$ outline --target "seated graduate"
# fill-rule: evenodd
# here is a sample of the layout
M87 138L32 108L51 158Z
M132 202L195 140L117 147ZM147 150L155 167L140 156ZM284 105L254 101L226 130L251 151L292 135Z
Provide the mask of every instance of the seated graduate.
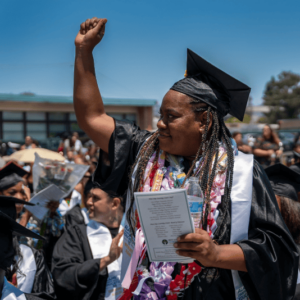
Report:
M88 203L90 203L89 200L92 196L91 190L92 191L94 185L91 179L86 183L86 184L84 188L84 193L83 202L84 206L85 207L81 208L79 203L77 204L65 214L65 230L69 230L67 229L72 226L78 224L88 224L90 220L89 219L89 215L88 210L89 212L89 207Z
M275 164L265 169L270 181L273 190L275 194L278 205L284 220L289 230L290 231L300 253L300 173L297 172L282 164ZM294 300L300 300L300 281L299 272L298 270L298 275L297 286L295 295ZM300 260L299 262L299 269L300 271Z
M175 83L163 98L157 132L152 133L141 130L133 124L116 120L106 114L94 71L93 49L103 38L107 19L92 18L81 24L80 30L75 40L76 50L74 82L74 104L77 120L80 126L104 152L108 153L112 169L116 172L114 177L107 179L114 182L126 182L130 174L126 206L126 222L124 228L124 240L122 274L122 284L126 289L120 299L147 299L149 293L153 299L252 299L277 300L292 299L296 288L299 255L294 241L281 216L276 199L264 170L253 158L251 154L246 155L236 150L229 131L224 122L224 117L229 113L242 121L250 91L249 87L220 70L189 50L187 61L187 77ZM149 263L147 251L137 252L143 247L141 230L136 211L134 192L156 191L174 188L175 184L182 188L189 176L197 176L205 196L202 220L202 228L196 228L195 232L182 237L174 246L181 256L194 258L194 262L187 265L169 262L157 263ZM186 181L181 182L165 171L170 165L174 157L182 164ZM131 254L140 253L139 260ZM139 242L135 244L135 238L139 238Z
M92 299L116 299L121 290L120 285L121 252L123 248L119 244L123 234L122 226L120 226L123 214L123 209L122 198L115 193L95 187L91 190L92 198L88 198L89 216L91 220L88 224L75 224L67 229L57 243L54 249L52 264L52 271L56 292L59 299L76 299L81 300Z
M20 290L11 283L9 283L5 275L8 270L10 273L11 265L12 265L16 254L13 242L13 236L27 236L32 238L41 239L41 237L16 222L16 209L15 205L19 204L23 205L27 202L12 197L2 196L0 200L0 271L0 300L23 300L27 299L31 300L38 299L54 299L45 293L37 294L26 294ZM24 264L27 264L27 268L21 270L17 268L17 272L25 271L25 276L29 276L32 280L31 274L26 272L31 270L33 266L33 263L25 258Z

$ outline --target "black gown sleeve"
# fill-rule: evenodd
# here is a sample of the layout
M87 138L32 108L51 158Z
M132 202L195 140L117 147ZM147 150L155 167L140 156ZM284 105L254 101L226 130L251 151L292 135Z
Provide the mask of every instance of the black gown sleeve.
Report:
M56 299L56 296L54 288L54 284L53 282L51 273L46 263L43 255L42 252L35 249L32 249L34 256L36 264L36 268L37 268L31 293L32 294L43 299Z
M64 229L67 230L71 227L77 224L84 224L84 220L83 216L81 212L81 209L79 205L77 205L75 206L65 214L65 225Z
M52 273L56 292L58 299L89 299L96 287L98 282L100 263L100 259L93 259L89 247L87 237L82 234L78 226L76 225L66 230L55 246L53 254L52 265Z
M100 188L106 191L118 191L118 195L123 195L127 189L129 181L128 182L129 172L131 167L135 161L137 154L144 141L152 134L146 130L142 130L137 126L131 123L123 121L115 120L115 129L109 141L109 154L108 152L109 167L105 166L107 165L104 160L104 154L101 149L97 167L93 177L93 181L98 184Z
M280 300L293 299L296 287L299 257L297 248L289 231L283 220L274 194L266 174L259 164L255 161L253 171L253 191L250 220L248 236L248 240L244 240L237 243L243 249L248 272L239 272L242 281L246 289L250 299L273 300Z

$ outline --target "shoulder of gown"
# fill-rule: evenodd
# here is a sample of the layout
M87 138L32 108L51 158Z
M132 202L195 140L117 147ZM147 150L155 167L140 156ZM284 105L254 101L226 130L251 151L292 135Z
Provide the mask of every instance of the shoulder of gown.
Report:
M41 298L43 299L56 299L56 296L54 288L54 284L53 282L51 273L47 265L43 254L42 251L37 250L33 248L34 249L32 249L36 264L37 269L36 272L34 281L31 294L35 296L43 297Z
M83 216L81 212L81 208L80 208L79 204L77 204L65 214L65 230L68 230L68 228L77 224L84 224L84 220Z
M243 249L248 272L239 272L242 281L251 299L278 300L292 299L295 292L298 270L298 263L299 257L297 248L289 231L283 220L273 191L267 176L261 165L260 166L255 160L253 168L253 187L251 209L249 228L248 235L248 240L244 240L237 243Z
M52 263L52 272L56 293L59 299L88 299L89 295L93 293L98 281L100 264L100 259L93 259L86 233L86 226L83 224L71 226L68 230L67 229L58 241L54 248Z
M129 122L115 120L115 129L109 141L109 151L108 155L109 163L108 167L103 157L103 151L100 151L99 159L97 167L93 177L93 181L98 184L100 188L106 191L116 191L122 196L127 189L129 180L128 180L131 167L134 163L137 155L141 147L145 141L151 134L150 131L142 130L136 125Z

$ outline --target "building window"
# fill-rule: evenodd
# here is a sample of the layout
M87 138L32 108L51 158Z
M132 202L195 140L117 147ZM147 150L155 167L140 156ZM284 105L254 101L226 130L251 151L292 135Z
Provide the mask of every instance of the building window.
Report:
M136 119L136 114L126 114L125 117L125 119L130 121L134 122L138 121Z
M75 113L70 113L69 116L69 121L77 121L77 119Z
M29 121L46 121L46 113L42 112L27 112L26 115L26 120Z
M46 123L32 123L28 122L26 125L26 134L30 136L34 139L38 141L43 141L47 139L47 128Z
M84 131L79 127L78 123L71 123L70 126L71 124L70 129L71 127L71 132L76 132L81 133Z
M63 123L55 123L51 124L50 122L49 127L49 137L54 137L62 135L63 133L67 131L67 124Z
M3 140L15 142L20 142L24 140L24 126L22 122L3 122L2 126L3 134Z
M2 116L3 120L23 120L23 114L22 112L18 112L4 111Z
M49 121L65 121L66 119L66 115L65 113L61 113L57 112L58 113L49 113Z

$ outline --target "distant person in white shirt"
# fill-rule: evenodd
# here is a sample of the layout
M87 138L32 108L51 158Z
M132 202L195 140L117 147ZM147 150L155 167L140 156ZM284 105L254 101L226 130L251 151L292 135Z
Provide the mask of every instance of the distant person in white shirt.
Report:
M26 136L25 140L25 144L21 146L21 150L27 149L31 149L32 147L32 143L33 141L31 137L30 136Z
M82 148L82 144L80 140L79 139L78 140L79 136L77 132L74 132L71 139L71 150L72 150L74 154L81 154Z

